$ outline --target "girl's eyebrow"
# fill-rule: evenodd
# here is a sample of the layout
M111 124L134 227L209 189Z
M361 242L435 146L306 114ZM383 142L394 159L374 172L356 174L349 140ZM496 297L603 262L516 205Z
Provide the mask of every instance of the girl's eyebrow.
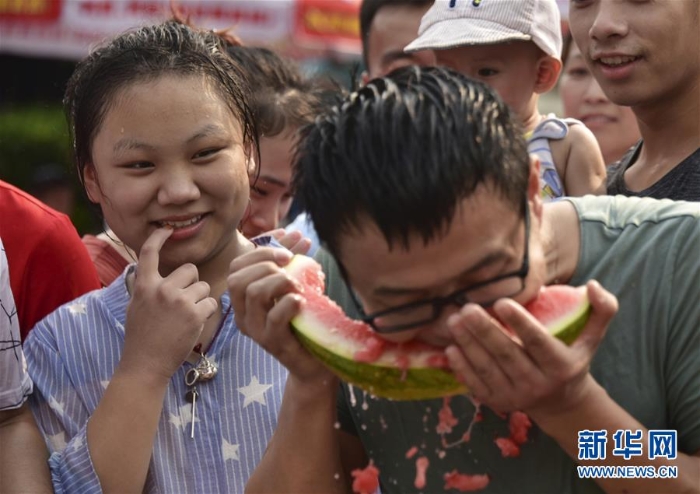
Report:
M225 129L221 125L213 124L208 124L203 127L196 133L190 137L187 141L188 144L198 139L218 134L220 135L225 133Z
M141 141L131 138L123 138L117 141L113 147L113 152L118 153L129 150L138 149L146 149L151 150L155 149L153 146Z
M126 137L119 140L113 147L113 152L118 153L129 150L139 149L154 150L155 147L142 141L128 137ZM225 129L221 125L213 124L207 124L185 141L190 143L199 139L213 135L222 135L225 133Z

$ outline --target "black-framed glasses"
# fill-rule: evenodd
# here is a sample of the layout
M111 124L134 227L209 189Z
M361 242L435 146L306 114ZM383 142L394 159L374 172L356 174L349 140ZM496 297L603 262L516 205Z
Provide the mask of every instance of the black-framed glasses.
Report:
M377 333L395 333L428 324L437 320L445 307L449 305L456 305L460 307L468 303L475 303L487 308L501 298L511 298L522 292L525 286L525 280L529 272L529 250L530 220L528 204L525 200L525 232L523 261L521 267L516 271L505 273L496 277L456 291L443 297L439 297L413 302L367 315L364 311L352 288L349 283L345 268L338 262L341 275L349 291L354 304L360 315L360 320L369 324Z

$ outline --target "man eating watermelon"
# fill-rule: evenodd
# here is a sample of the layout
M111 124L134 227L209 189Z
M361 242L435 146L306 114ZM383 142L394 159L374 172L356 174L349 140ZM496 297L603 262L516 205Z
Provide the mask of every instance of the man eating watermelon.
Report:
M415 342L442 348L450 369L470 393L441 399L398 401L375 397L341 381L303 347L289 326L293 318L312 309L299 282L285 269L292 256L281 249L261 248L233 261L228 282L238 326L284 364L290 371L277 430L247 487L248 492L349 492L374 490L369 474L378 475L381 493L430 492L479 490L491 493L700 492L700 255L700 204L617 197L570 198L544 205L539 194L539 162L528 155L522 134L505 105L487 87L447 69L408 67L371 82L346 98L343 104L308 128L298 153L296 187L327 251L318 255L326 274L326 293L350 315L365 320L382 339L407 345ZM591 314L577 339L567 347L521 306L536 298L543 285L586 286ZM607 467L593 473L576 467Z

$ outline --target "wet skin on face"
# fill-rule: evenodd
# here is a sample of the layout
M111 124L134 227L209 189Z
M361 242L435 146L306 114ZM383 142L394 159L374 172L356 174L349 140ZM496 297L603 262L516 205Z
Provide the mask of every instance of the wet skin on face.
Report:
M100 204L106 221L124 243L137 252L154 230L167 224L176 228L160 253L162 275L187 262L199 265L220 260L226 266L237 248L236 228L244 213L249 198L248 160L244 148L241 126L217 92L201 77L163 76L148 82L134 82L116 94L95 137L92 148L92 164L86 168L85 177L87 191L92 200Z

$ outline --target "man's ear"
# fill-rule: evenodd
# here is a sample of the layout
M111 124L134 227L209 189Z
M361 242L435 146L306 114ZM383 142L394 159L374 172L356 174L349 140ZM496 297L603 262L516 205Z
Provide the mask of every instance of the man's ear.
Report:
M87 194L90 201L96 204L101 204L102 196L101 190L95 168L92 164L87 164L84 169L83 174L83 183Z
M551 56L541 56L537 63L537 77L534 89L536 93L540 94L548 92L555 87L562 69L562 62L559 60Z

